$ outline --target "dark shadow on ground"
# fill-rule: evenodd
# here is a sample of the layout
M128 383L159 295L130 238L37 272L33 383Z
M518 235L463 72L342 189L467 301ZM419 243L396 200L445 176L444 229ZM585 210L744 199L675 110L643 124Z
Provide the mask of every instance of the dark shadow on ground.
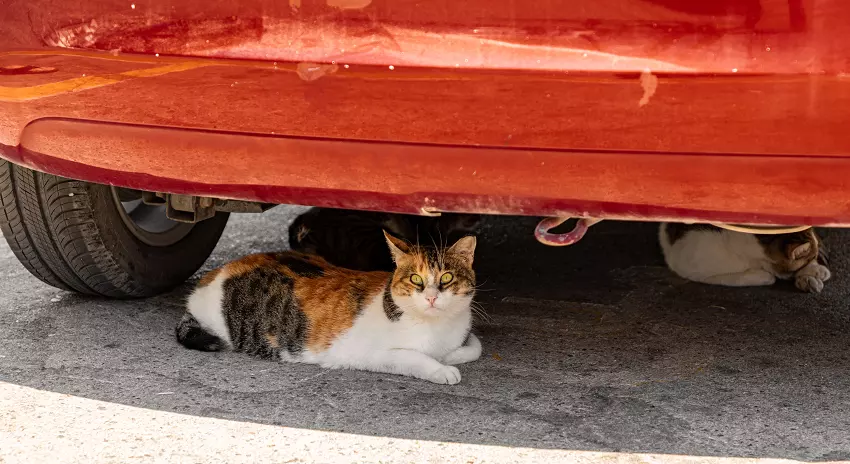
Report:
M84 298L42 287L8 258L0 263L7 306L0 313L0 381L123 404L196 415L370 435L528 447L713 456L775 457L811 460L850 459L850 370L848 322L847 232L828 231L834 277L819 296L799 293L790 285L746 289L718 288L689 283L672 275L662 266L654 224L603 223L593 228L582 242L567 248L547 248L533 240L534 218L489 218L479 245L477 265L485 290L479 299L492 320L476 325L486 351L480 361L461 367L463 382L456 386L434 385L414 379L362 372L328 371L312 366L279 364L230 353L207 354L182 349L173 339L173 327L180 315L188 285L168 295L143 301L110 301ZM212 267L246 253L285 247L285 227L292 211L282 207L263 216L237 217L207 267Z

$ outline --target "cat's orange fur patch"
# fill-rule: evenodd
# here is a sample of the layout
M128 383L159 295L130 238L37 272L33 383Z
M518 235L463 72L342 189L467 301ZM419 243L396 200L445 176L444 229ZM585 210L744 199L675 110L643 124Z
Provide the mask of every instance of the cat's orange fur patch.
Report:
M297 279L293 289L301 309L310 323L305 345L309 350L320 351L326 349L343 332L351 327L358 313L358 302L351 289L362 289L362 304L366 304L383 290L391 274L384 272L370 272L366 273L331 267L326 269L325 276L319 279Z
M230 263L225 266L227 273L227 277L230 278L245 274L251 271L264 266L276 267L278 264L273 258L266 254L255 254L253 255L249 255L236 261Z
M270 347L276 349L280 348L280 346L277 335L270 333L266 333L264 336L267 342Z
M220 273L222 268L218 268L208 272L199 280L198 285L199 287L203 287L211 284Z
M320 256L301 252L290 251L284 253L294 256L308 262L324 268L330 268L337 269L337 267L333 265Z
M319 256L307 254L299 252L288 251L279 253L264 253L249 255L228 264L223 268L227 270L227 277L230 278L245 274L261 267L273 268L282 274L294 279L298 278L297 274L292 272L287 266L279 262L278 258L282 256L289 256L323 268L336 268Z
M427 281L430 274L434 273L434 270L430 268L429 264L425 256L420 253L416 253L406 257L398 263L399 272L395 274L392 284L392 289L395 294L399 296L409 296L418 288L410 282L410 275L415 273ZM438 278L435 274L434 279Z

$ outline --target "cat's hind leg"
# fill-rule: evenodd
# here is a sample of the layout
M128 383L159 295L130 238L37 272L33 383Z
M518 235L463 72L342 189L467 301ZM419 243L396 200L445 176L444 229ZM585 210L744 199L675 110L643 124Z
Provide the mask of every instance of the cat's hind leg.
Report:
M753 269L742 272L722 274L710 276L698 279L693 279L704 283L718 285L743 287L748 286L767 286L775 283L776 277L770 272L760 269Z
M474 334L470 333L465 344L450 353L443 358L443 363L450 365L460 364L478 360L482 352L482 347L480 341Z

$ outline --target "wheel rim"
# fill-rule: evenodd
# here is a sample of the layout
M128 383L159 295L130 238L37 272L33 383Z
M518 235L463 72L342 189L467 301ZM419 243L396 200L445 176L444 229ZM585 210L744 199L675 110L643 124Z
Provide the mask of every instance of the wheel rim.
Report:
M146 244L157 247L165 247L175 244L187 236L195 225L174 221L166 217L166 209L164 205L149 205L142 202L141 192L115 187L111 187L112 195L122 220L133 235Z

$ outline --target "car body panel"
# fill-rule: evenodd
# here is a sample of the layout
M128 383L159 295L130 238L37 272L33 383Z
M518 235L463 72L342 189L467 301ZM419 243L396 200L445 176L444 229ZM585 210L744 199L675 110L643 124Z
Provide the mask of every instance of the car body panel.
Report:
M573 214L640 219L668 218L765 223L850 224L850 185L846 182L850 148L850 65L850 5L839 1L765 0L732 1L634 0L517 2L502 0L392 2L388 0L198 2L194 0L146 4L108 0L63 5L40 1L12 4L0 27L12 32L0 41L0 86L0 139L6 159L59 174L119 185L255 200L422 213L452 211L546 215ZM231 154L213 148L224 139L256 147ZM87 134L85 143L66 137L70 126ZM130 137L124 141L100 132L108 129ZM85 121L108 122L111 126L86 126ZM158 142L165 132L172 148ZM148 144L158 151L137 149Z

